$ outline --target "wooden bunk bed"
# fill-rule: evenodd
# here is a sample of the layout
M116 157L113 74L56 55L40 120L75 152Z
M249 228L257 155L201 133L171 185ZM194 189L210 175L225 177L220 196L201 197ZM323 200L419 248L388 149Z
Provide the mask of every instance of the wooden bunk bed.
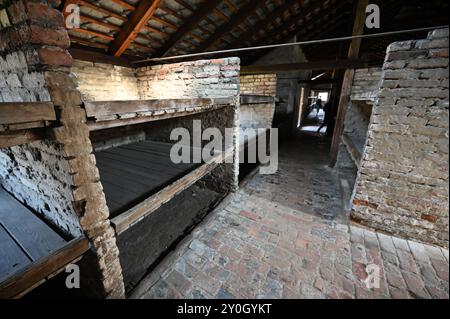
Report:
M19 298L62 271L67 264L78 261L89 248L88 240L83 237L68 240L64 238L42 220L31 210L18 201L3 188L0 181L0 299L11 298ZM0 148L11 147L45 139L47 128L52 127L56 120L54 105L50 102L9 102L0 104Z
M91 132L91 141L98 146L95 156L107 204L110 210L110 220L115 230L126 290L130 291L165 253L212 209L226 195L224 190L230 185L219 186L215 185L211 176L222 173L233 164L223 164L235 155L234 145L229 145L226 151L217 151L211 159L205 162L194 164L174 164L170 158L170 152L173 145L169 138L170 130L165 129L172 126L179 127L195 118L201 117L206 113L224 110L230 120L229 108L234 107L237 102L235 98L200 98L196 99L182 99L84 102L87 118L87 124ZM194 148L190 145L186 146L193 155ZM225 125L225 121L216 125Z
M197 164L173 164L170 159L170 150L173 144L153 141L143 141L96 152L96 157L102 183L110 212L111 221L118 235L122 233L155 211L163 205L213 171L226 158L234 155L232 149L224 153L219 153L207 163ZM233 105L234 100L225 98L200 98L196 99L182 99L84 102L88 120L88 125L91 131L96 131L146 123L180 117L191 116L199 113L216 110Z
M67 264L75 262L89 249L88 241L84 238L78 238L71 240L66 240L40 219L29 209L24 206L0 186L0 299L20 297L38 286L64 269Z

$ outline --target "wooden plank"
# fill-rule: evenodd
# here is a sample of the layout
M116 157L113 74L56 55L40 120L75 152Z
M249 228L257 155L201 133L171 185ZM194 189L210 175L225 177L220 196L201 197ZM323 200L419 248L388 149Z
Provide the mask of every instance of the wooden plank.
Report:
M175 164L170 161L170 151L173 144L148 141L130 144L125 147L118 147L96 153L97 165L100 171L101 181L104 188L107 200L112 216L116 215L121 210L151 195L173 182L199 165L200 164ZM114 198L114 202L110 201Z
M87 239L83 238L78 238L69 242L50 255L30 264L24 269L15 275L0 283L0 299L6 299L13 298L19 295L30 287L38 283L75 260L85 253L89 248L89 243Z
M112 55L116 56L120 56L129 46L139 33L143 27L147 22L154 14L162 2L162 0L141 0L136 8L131 15L128 21L123 25L121 30L118 34L113 42L109 51Z
M163 57L173 48L179 43L179 41L196 28L202 20L206 18L208 14L221 3L222 0L207 0L202 2L197 10L193 11L193 13L186 21L170 38L154 55L156 57ZM186 7L189 9L193 10L193 8Z
M147 116L141 116L133 118L127 119L123 119L103 121L89 121L88 124L90 131L94 131L125 126L141 124L156 121L178 117L184 117L209 111L216 110L222 108L227 107L227 105L217 105L207 108L202 108L194 110L186 111L180 111L173 113L167 113L155 115Z
M344 131L344 124L346 112L346 108L350 100L351 89L355 71L354 69L347 69L344 76L341 93L340 97L332 143L330 151L330 166L334 167L336 163L339 149L339 145L341 141L341 137ZM356 8L352 36L362 35L364 31L366 15L366 8L368 4L368 0L358 0ZM353 39L350 45L348 55L348 59L357 59L359 55L362 39L358 38L359 39Z
M144 218L166 203L179 193L196 183L199 180L208 174L227 158L233 156L233 150L225 152L226 153L215 156L212 160L202 165L201 166L160 191L128 211L112 219L112 223L118 235L140 220Z
M177 109L189 107L198 107L221 104L231 104L231 99L214 99L204 98L202 99L178 99L146 100L124 101L87 102L85 102L85 107L88 117L100 118L113 115L131 113L139 112L156 111L167 109Z
M0 103L0 124L12 124L32 122L43 121L56 121L56 116L54 108L53 103L49 102L7 102L5 103Z
M30 143L39 140L43 140L46 136L44 131L40 130L23 130L21 131L14 131L12 132L8 131L4 132L0 132L0 148L10 147Z
M4 227L0 224L0 282L30 264L31 262L30 258L25 254L21 248L9 234Z
M369 61L361 59L346 59L342 60L337 60L317 61L297 63L285 64L262 65L250 66L241 66L241 75L250 74L267 74L285 72L289 72L301 70L321 70L344 69L365 68L369 66Z
M0 186L0 221L6 229L25 251L28 256L34 261L47 255L58 248L66 242L65 240L28 209L19 202Z

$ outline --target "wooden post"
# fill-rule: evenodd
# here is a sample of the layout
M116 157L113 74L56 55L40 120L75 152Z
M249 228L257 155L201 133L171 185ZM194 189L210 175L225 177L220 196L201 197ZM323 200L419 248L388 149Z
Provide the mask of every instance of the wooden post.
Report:
M337 114L330 154L331 161L330 163L330 167L334 167L336 163L339 147L344 129L344 123L346 112L346 108L350 99L351 88L355 72L354 69L347 69L345 72L342 87ZM368 0L358 0L355 16L352 36L362 35L364 32L366 13L366 8L368 4ZM348 56L348 60L353 60L358 58L361 45L362 39L353 39L350 45Z

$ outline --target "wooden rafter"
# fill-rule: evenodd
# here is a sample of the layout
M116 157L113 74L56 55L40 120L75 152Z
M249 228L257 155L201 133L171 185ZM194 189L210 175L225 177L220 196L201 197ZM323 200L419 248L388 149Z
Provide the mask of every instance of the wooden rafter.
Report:
M155 54L156 57L164 56L173 48L178 44L181 39L195 29L199 24L222 0L206 0L186 21L183 26L178 29L171 37ZM183 4L183 1L177 0L181 4Z
M229 23L225 24L217 30L216 30L212 36L197 49L198 52L206 51L210 49L222 39L225 35L229 33L241 23L250 16L255 13L258 8L264 5L267 0L251 0L241 8L236 15L233 16L229 22Z
M142 0L131 15L129 19L124 25L121 30L116 37L109 50L112 55L116 56L120 56L124 52L139 33L142 28L147 22L154 14L157 9L162 2L162 0Z

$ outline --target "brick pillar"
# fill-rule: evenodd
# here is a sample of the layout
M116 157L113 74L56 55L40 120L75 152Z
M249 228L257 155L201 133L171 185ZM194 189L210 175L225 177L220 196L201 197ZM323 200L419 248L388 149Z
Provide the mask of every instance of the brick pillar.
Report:
M395 235L445 247L449 246L449 170L448 166L449 156L449 29L431 31L426 40L394 42L388 48L382 74L381 89L373 110L364 152L354 194L351 216L353 220L364 225Z
M98 172L86 122L85 110L81 107L82 103L75 78L71 72L72 58L66 49L71 45L65 26L63 15L55 8L62 3L56 0L37 0L0 1L1 28L0 33L0 55L7 56L20 51L26 57L26 61L20 61L31 71L43 76L44 84L57 111L59 125L52 129L52 134L60 152L70 171L72 207L78 217L81 228L91 243L91 252L87 259L82 262L82 282L93 282L97 291L89 291L93 296L111 298L124 298L124 287L121 268L118 257L119 253L116 243L115 233L109 222L109 213ZM23 90L23 85L18 92L24 94L30 90ZM16 101L25 100L18 96ZM32 96L31 101L37 99Z

